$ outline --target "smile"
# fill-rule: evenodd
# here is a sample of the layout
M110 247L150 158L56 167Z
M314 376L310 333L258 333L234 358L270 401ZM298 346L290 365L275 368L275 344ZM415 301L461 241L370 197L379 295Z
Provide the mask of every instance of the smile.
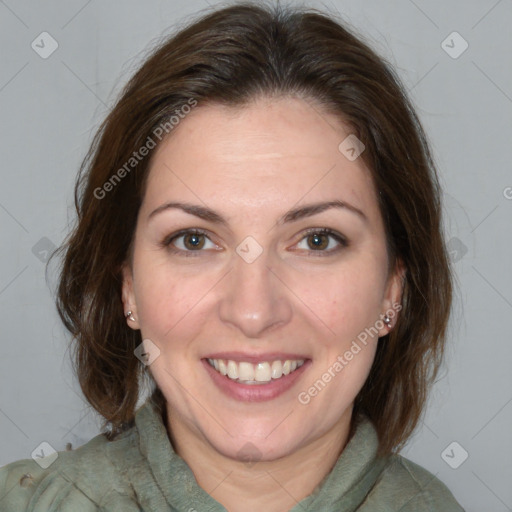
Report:
M213 359L207 358L208 363L219 373L238 383L251 385L266 384L274 380L280 379L284 376L288 375L304 364L305 360L301 359L295 360L285 360L263 361L254 364L250 362L219 359Z

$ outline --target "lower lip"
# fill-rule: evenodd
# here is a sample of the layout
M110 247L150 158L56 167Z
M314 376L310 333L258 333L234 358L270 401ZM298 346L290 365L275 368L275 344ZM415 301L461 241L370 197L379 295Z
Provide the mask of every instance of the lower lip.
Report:
M291 388L304 372L306 368L310 365L311 360L307 360L303 365L287 375L277 379L273 379L269 382L265 384L241 384L221 374L210 365L207 360L203 359L202 362L213 381L220 390L230 397L240 401L253 402L259 402L271 400L281 395Z

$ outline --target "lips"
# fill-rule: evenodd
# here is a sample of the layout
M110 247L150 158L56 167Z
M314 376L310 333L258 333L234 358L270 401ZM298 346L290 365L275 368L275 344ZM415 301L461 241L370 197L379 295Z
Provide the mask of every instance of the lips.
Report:
M302 354L279 353L254 355L256 354L228 353L224 352L209 355L201 360L206 371L215 385L222 393L235 400L249 402L259 402L274 399L291 389L313 362Z

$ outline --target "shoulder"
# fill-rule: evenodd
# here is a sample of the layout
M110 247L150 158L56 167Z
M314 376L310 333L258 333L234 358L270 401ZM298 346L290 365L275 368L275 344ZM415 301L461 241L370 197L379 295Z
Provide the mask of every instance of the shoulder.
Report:
M126 511L139 511L139 507L134 507L135 502L131 490L121 479L122 465L129 462L128 454L136 448L133 427L112 441L108 441L105 435L100 434L82 446L73 451L59 451L36 461L32 459L26 459L15 461L0 468L0 511L5 512L15 512L50 509L56 512L95 512L111 501L127 501Z
M387 509L380 506L374 509L384 512L465 512L446 485L434 475L423 467L400 455L391 455L374 488L365 501L365 505L369 504L368 510L373 510L371 506L384 503L389 504ZM367 509L362 507L362 511Z

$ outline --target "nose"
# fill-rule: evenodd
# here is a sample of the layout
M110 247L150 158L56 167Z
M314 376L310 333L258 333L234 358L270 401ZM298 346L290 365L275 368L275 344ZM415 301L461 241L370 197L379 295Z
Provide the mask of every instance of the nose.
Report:
M226 277L219 307L219 316L222 321L241 331L246 338L260 338L266 335L268 331L273 330L290 322L293 313L290 298L290 292L280 278L279 273L270 266L271 260L266 250L256 260L249 263L235 253L233 257L233 267Z

